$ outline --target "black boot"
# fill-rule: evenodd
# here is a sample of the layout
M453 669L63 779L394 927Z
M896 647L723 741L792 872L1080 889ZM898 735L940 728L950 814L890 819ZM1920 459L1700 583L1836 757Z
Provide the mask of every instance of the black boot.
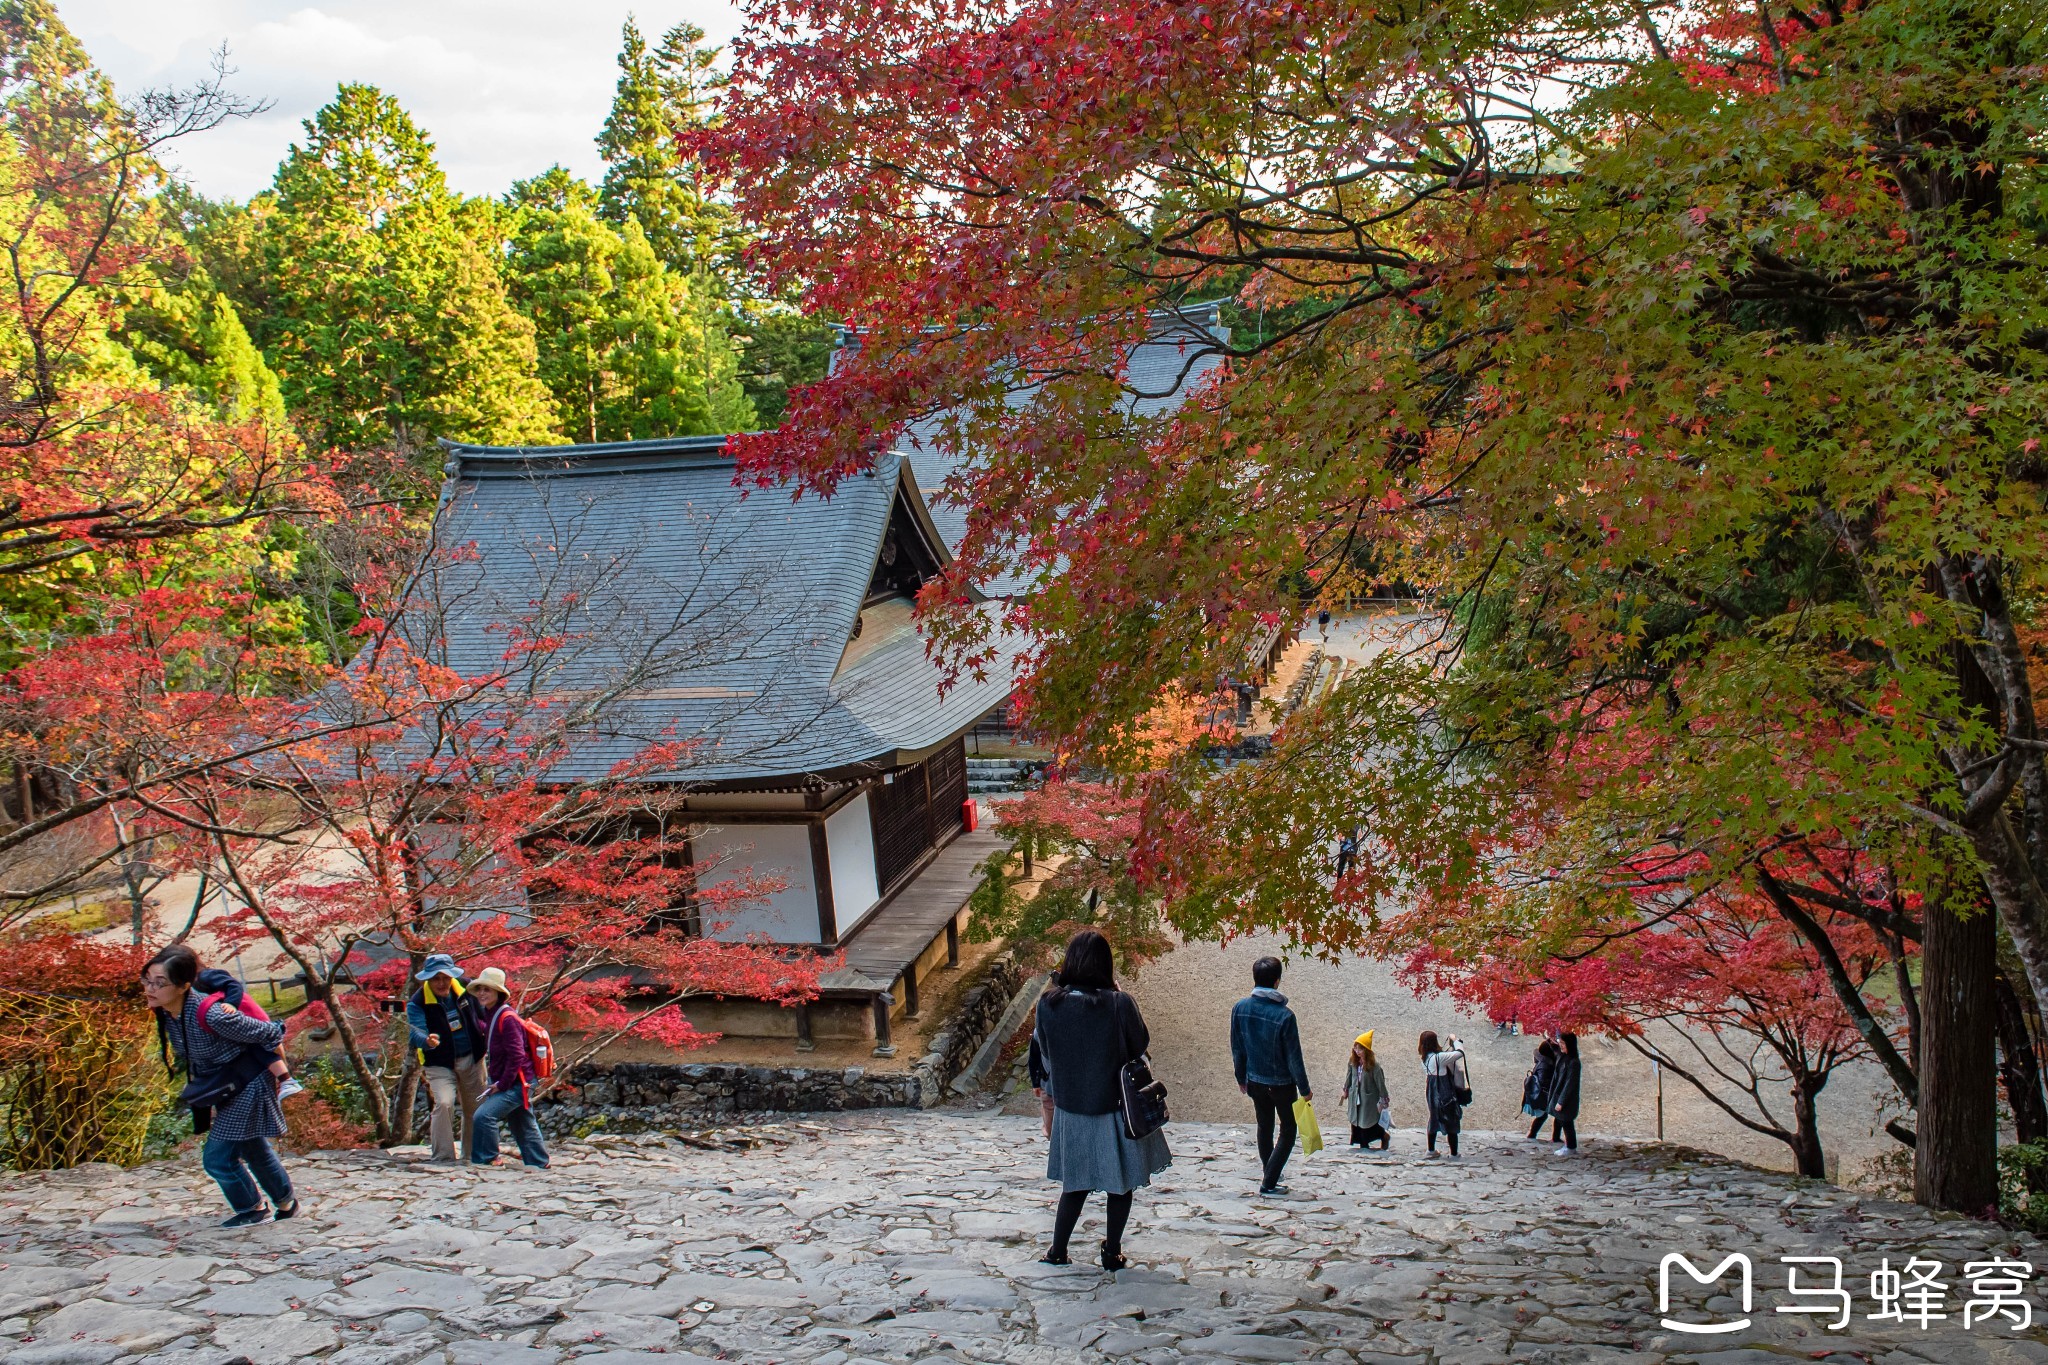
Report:
M1102 1245L1102 1256L1101 1263L1104 1270L1114 1272L1127 1268L1128 1262L1118 1249L1112 1247L1111 1243L1104 1241Z

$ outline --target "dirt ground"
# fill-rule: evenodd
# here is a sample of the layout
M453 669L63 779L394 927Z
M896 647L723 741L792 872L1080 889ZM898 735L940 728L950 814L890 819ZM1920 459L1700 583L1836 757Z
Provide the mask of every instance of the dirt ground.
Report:
M1507 1130L1529 1122L1519 1117L1521 1089L1536 1039L1498 1036L1492 1024L1461 1014L1443 997L1418 998L1394 978L1391 966L1366 959L1331 963L1290 959L1281 985L1300 1021L1305 1058L1326 1140L1343 1140L1341 1084L1351 1040L1366 1028L1376 1029L1375 1048L1394 1094L1395 1147L1419 1148L1425 1118L1417 1039L1424 1028L1457 1035L1466 1046L1475 1100L1465 1119L1470 1128ZM1170 1089L1170 1105L1177 1120L1250 1123L1251 1105L1234 1086L1227 1023L1232 1003L1249 992L1251 963L1268 953L1286 957L1278 938L1248 937L1228 945L1186 944L1147 966L1126 984L1140 1004L1152 1036L1152 1060ZM1656 1137L1657 1082L1650 1063L1625 1044L1591 1038L1581 1041L1585 1067L1580 1135L1645 1138ZM1822 1135L1844 1178L1859 1178L1868 1159L1898 1148L1881 1130L1880 1100L1892 1089L1877 1066L1861 1063L1839 1071L1821 1099ZM1783 1143L1748 1132L1672 1075L1664 1077L1664 1137L1775 1169L1791 1169ZM1780 1116L1790 1116L1780 1093L1773 1104Z

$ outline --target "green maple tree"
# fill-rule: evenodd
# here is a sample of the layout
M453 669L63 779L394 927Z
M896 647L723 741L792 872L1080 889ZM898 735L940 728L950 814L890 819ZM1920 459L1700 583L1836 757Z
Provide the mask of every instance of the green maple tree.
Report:
M2043 30L2025 11L1977 0L1686 6L1584 2L1393 8L1329 0L1174 7L1058 0L986 14L841 1L757 7L711 162L733 178L771 280L860 325L862 345L750 457L823 486L866 465L875 432L944 409L946 435L973 451L970 527L950 587L927 594L929 616L956 655L973 660L990 642L964 586L1019 561L1058 568L1007 620L1038 639L1025 695L1040 726L1098 744L1171 685L1212 686L1262 619L1398 578L1431 604L1415 632L1282 730L1272 760L1215 777L1191 762L1151 806L1152 853L1186 925L1221 933L1270 923L1329 951L1508 938L1561 945L1643 903L1726 885L1758 891L1793 924L1824 909L1886 924L1895 895L1926 894L1930 991L1922 1076L1893 1072L1921 1109L1923 1199L1983 1207L1990 1061L1955 1001L1991 999L1987 903L2037 1004L2048 999L2048 753L2036 709L2036 617L2044 592L2042 413L2048 410L2048 133ZM1214 384L1171 413L1134 404L1123 360L1148 332L1225 361ZM1844 888L1801 876L1846 846L1887 870L1879 883ZM1358 873L1333 889L1329 854L1340 832L1364 825L1370 847ZM1227 337L1169 310L1216 302ZM1930 1099L1925 1076L1976 1078Z

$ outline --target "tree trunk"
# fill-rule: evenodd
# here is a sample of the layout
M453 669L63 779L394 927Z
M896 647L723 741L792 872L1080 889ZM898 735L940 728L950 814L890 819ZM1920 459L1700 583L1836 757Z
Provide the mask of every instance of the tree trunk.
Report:
M1982 829L1970 831L1972 846L1984 864L1983 881L2012 942L2038 1010L2048 1016L2048 895L2035 875L2020 833L2004 810L1996 812Z
M1930 906L1925 917L1919 1103L1915 1150L1915 1199L1923 1205L1980 1216L1995 1211L1997 1202L1995 1030L1996 923L1987 911L1975 908L1966 919L1945 908Z
M1817 1093L1826 1080L1823 1076L1817 1085L1806 1078L1796 1079L1792 1088L1795 1129L1790 1144L1798 1175L1818 1179L1826 1179L1825 1155L1817 1124Z
M2024 1008L2009 978L2000 970L1996 975L1997 1031L2000 1055L1999 1071L2014 1118L2017 1139L2024 1144L2048 1139L2048 1099L2044 1099L2041 1074Z

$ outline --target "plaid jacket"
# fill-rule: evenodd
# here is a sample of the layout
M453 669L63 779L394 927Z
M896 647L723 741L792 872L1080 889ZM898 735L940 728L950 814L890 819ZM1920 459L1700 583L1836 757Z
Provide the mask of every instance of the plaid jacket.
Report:
M281 1022L261 1022L245 1016L224 1001L216 1004L208 1017L209 1028L199 1025L198 1010L204 994L196 988L188 992L181 1016L171 1022L168 1031L171 1047L190 1073L212 1072L230 1064L248 1047L269 1051L279 1048L286 1030ZM232 1102L216 1113L207 1139L234 1142L256 1137L273 1138L287 1131L274 1077L264 1072L251 1082Z

